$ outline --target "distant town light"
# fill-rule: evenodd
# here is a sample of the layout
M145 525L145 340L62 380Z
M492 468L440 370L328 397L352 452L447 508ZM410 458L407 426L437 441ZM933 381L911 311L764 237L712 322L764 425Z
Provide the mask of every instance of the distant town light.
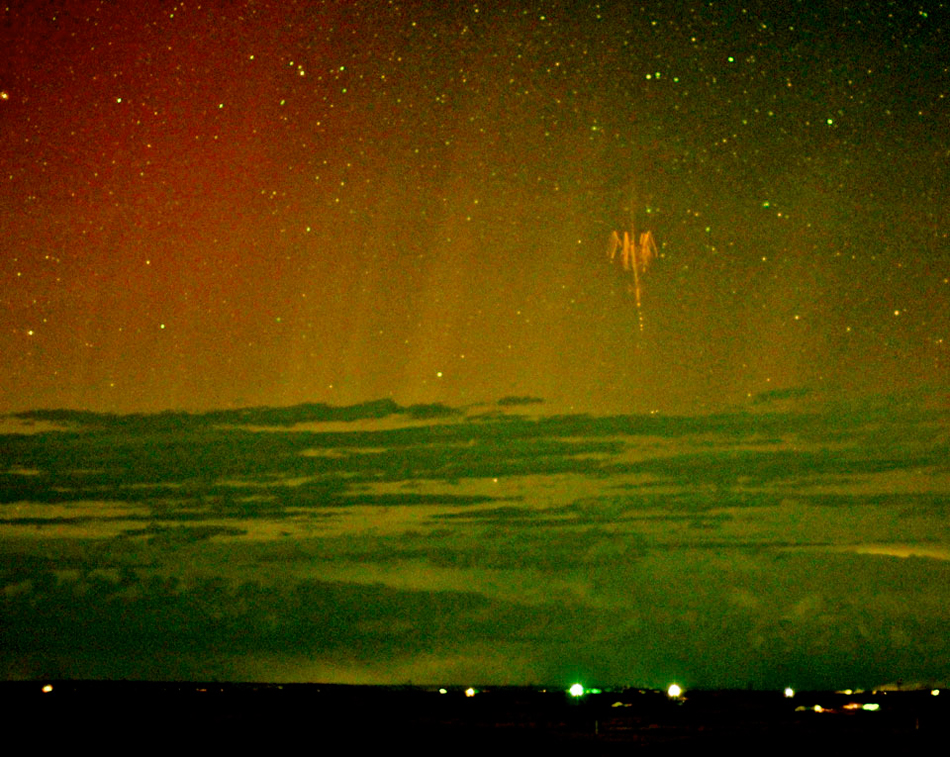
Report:
M940 690L938 689L934 689L930 692L932 696L937 696L940 694Z
M574 697L580 697L584 695L585 691L583 686L579 683L574 683L569 689L569 693Z
M674 683L670 685L667 692L669 697L673 698L677 698L681 696L682 690L680 686Z
M862 710L869 711L877 711L880 709L880 705L876 703L866 703L862 706Z
M447 694L447 689L443 688L441 688L438 690L440 694Z
M49 693L53 691L53 686L48 684L43 686L41 690L42 690L43 693Z
M470 698L475 696L476 692L477 691L473 688L470 687L465 690L465 696Z
M795 694L794 690L790 687L786 687L784 690L784 697L787 698L793 698Z

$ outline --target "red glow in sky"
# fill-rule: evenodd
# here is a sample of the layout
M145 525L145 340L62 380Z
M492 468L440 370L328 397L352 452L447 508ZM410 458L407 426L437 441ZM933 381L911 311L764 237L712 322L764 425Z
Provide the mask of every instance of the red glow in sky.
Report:
M202 3L138 7L73 1L57 8L10 7L3 14L0 118L0 221L4 230L0 385L5 409L59 406L125 411L376 399L465 402L528 393L583 409L694 409L741 401L763 390L806 385L833 392L939 384L945 380L948 312L946 197L946 67L936 67L943 30L933 19L908 12L895 19L872 10L783 16L779 10L737 14L702 6L687 14L613 4L576 13L554 4ZM643 298L644 333L621 278L604 261L610 232L629 223L632 211L661 247ZM839 30L834 46L822 32L829 23ZM907 72L927 70L907 88Z

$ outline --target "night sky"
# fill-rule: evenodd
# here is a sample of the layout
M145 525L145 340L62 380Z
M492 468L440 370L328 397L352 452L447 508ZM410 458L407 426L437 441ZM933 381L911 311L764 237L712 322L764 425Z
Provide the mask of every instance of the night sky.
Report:
M712 685L779 684L791 677L831 686L847 674L867 681L948 675L950 232L950 41L944 2L277 2L115 2L9 3L0 14L0 406L0 538L8 615L27 623L28 607L66 608L27 651L5 637L0 652L6 678L48 675L371 681L477 679L513 682L586 675L659 684L674 674ZM93 648L68 661L81 626L109 639L128 605L143 618L181 617L164 631L170 657L120 663ZM641 272L638 308L629 273L607 259L611 232L652 231L660 254ZM645 649L636 634L658 635L673 616L681 634ZM217 601L233 625L201 636ZM341 606L332 642L313 629ZM847 592L814 578L825 571L850 576ZM709 652L733 637L743 641L714 664ZM131 630L125 645L148 648L150 632ZM415 613L438 627L421 643ZM662 582L683 589L674 602L658 594ZM572 618L592 642L572 645ZM623 577L646 592L624 600ZM836 635L860 607L865 620Z

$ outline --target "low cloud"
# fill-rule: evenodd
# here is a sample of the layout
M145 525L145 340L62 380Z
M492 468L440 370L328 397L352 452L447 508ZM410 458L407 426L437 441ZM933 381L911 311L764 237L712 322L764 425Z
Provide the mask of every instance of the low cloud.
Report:
M784 685L793 669L799 686L925 678L945 671L950 633L950 491L947 410L925 397L878 398L832 407L803 392L779 392L746 411L702 416L521 415L534 398L505 398L489 416L440 406L401 407L388 400L344 408L311 405L191 414L117 416L68 411L21 413L14 420L37 428L1 436L5 467L0 473L0 597L4 621L0 662L17 676L273 679L396 683L412 680L511 682L580 675L608 682L660 685L672 676L709 686Z

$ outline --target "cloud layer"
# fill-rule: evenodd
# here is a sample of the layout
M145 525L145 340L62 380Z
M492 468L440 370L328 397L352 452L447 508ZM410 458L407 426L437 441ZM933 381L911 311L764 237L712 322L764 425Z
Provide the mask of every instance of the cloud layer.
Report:
M485 683L562 683L573 677L603 684L661 685L674 678L693 686L868 686L892 680L937 680L948 675L950 627L950 474L947 408L928 395L878 397L849 405L821 403L802 391L760 397L745 410L705 416L611 416L545 415L543 403L523 396L480 407L400 406L386 400L347 408L316 405L191 414L117 416L67 411L28 412L5 418L0 477L1 661L6 678L47 677Z

